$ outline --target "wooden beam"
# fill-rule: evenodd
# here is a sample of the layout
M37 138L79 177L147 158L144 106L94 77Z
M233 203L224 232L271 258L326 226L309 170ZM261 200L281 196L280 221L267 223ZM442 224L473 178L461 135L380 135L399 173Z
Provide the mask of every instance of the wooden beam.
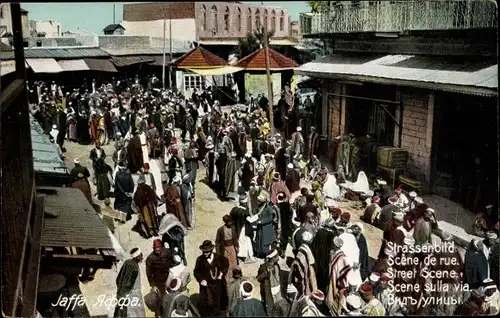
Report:
M11 105L18 105L14 102L17 100L21 93L23 93L25 88L25 84L24 80L20 79L16 79L3 90L0 95L0 117L1 119L3 114Z
M34 317L36 314L36 308L38 288L39 274L41 254L41 249L40 239L43 227L44 207L44 196L37 196L35 203L36 205L35 216L33 228L33 233L31 243L31 248L27 274L24 291L22 317Z
M47 264L53 264L59 267L79 267L100 268L111 269L116 258L106 257L102 255L89 255L85 254L75 255L55 254L51 257L46 259Z

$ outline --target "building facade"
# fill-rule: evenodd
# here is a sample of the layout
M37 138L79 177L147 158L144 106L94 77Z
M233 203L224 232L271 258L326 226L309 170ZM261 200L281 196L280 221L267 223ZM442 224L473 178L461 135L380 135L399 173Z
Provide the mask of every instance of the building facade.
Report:
M303 64L295 73L317 78L322 82L322 113L320 127L329 141L329 149L335 149L336 137L352 134L360 138L369 135L380 146L400 147L408 152L407 166L395 172L394 184L407 186L398 175L421 183L420 191L433 193L461 204L471 211L479 212L487 204L497 205L497 177L498 173L495 140L497 134L495 121L498 98L498 82L496 38L497 12L494 2L465 0L461 1L349 1L324 6L318 13L301 15L303 37L323 41L327 55L319 61ZM376 163L371 169L374 174L380 172ZM335 162L334 150L329 157Z
M0 36L4 37L5 36L12 36L13 33L12 22L10 3L0 3ZM27 38L30 36L30 32L28 16L28 11L21 8L21 13L22 17L21 17L23 33L23 38Z
M163 37L164 31L167 37L171 34L173 38L181 40L198 41L224 39L234 40L241 37L264 26L274 33L274 38L290 38L291 28L289 14L287 9L244 4L231 1L224 2L181 2L128 4L124 5L122 25L126 28L125 35L146 35L154 37ZM170 24L173 30L170 34ZM164 19L168 20L164 26Z
M61 23L60 21L54 21L50 20L48 21L34 21L33 26L35 31L37 35L49 38L54 37L60 37L62 32L62 28Z

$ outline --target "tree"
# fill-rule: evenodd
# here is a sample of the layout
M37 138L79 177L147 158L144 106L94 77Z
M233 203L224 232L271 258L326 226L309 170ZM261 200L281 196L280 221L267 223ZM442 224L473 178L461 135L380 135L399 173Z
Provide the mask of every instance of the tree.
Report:
M318 13L319 11L320 6L322 5L321 2L322 1L308 1L308 4L312 13Z
M238 43L236 47L236 53L240 59L254 52L260 48L264 43L264 32L262 29L259 31L255 31L248 33L246 37L238 39ZM274 36L274 32L271 31L267 33L268 41L268 45L270 40Z

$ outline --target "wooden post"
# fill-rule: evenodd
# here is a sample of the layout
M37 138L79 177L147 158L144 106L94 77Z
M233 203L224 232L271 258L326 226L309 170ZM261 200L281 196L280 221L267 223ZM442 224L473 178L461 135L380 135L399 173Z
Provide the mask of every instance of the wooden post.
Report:
M162 73L162 88L165 89L165 76L166 58L166 32L165 27L166 29L166 22L164 18L163 21L163 42L162 40L163 46L163 52Z
M273 97L272 80L269 67L270 62L269 61L268 35L267 34L267 25L262 28L263 32L264 40L263 46L264 45L265 54L266 74L267 79L268 95L268 99L269 103L268 107L269 111L269 119L270 127L271 131L274 131L274 125L273 102Z
M172 20L170 17L169 22L169 47L170 45L169 54L170 59L169 68L169 79L170 87L172 90L173 86L173 74L171 64L173 60L172 41Z

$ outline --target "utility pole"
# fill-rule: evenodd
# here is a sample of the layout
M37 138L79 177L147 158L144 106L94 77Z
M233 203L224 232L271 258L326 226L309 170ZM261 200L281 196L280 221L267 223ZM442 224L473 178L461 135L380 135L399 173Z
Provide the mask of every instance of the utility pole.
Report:
M162 72L162 88L165 89L165 75L166 57L166 21L167 20L163 19L163 53Z
M173 60L172 43L172 20L170 17L169 22L169 39L170 53L170 57L169 74L170 84L170 88L173 88L173 74L171 64Z
M268 42L267 25L266 25L262 28L263 32L263 37L265 54L265 58L266 72L268 92L269 110L269 119L270 127L271 131L274 131L274 123L273 102L273 98L274 98L272 86L272 81L269 66L270 62L269 61L269 51Z
M115 10L115 4L113 4L113 23L114 25L116 20L115 19L116 8Z

